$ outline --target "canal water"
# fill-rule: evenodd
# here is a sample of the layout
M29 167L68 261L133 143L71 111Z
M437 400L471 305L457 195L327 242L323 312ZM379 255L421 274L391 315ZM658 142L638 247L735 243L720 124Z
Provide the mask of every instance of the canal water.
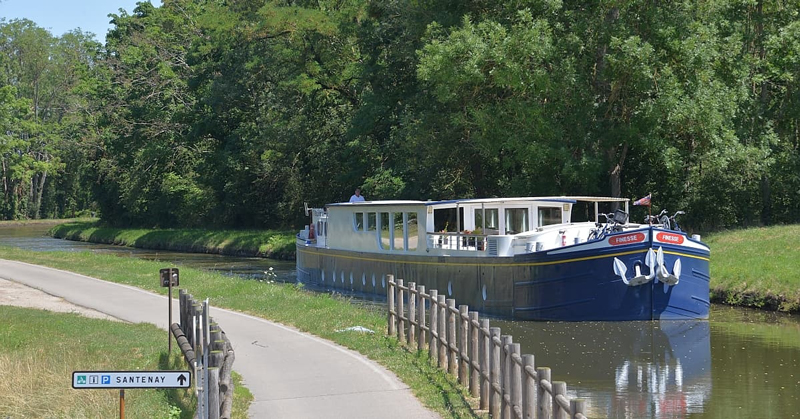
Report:
M622 322L519 322L491 320L492 326L501 328L504 335L511 335L524 354L534 354L536 366L551 367L553 380L567 382L569 397L586 398L590 418L781 418L800 417L800 318L776 313L714 305L708 321ZM22 228L0 227L0 244L16 246L34 251L73 251L90 250L163 261L178 266L189 266L260 280L271 267L281 282L296 282L294 263L260 258L243 258L215 255L154 251L67 241L45 237L47 227L31 226Z

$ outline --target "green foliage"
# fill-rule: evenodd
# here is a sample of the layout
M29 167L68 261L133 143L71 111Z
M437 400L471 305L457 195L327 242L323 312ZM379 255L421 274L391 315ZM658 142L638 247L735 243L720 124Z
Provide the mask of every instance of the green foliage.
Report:
M56 39L29 20L14 20L0 23L0 87L3 91L0 100L0 123L4 137L0 149L2 161L3 194L0 204L3 219L35 218L72 215L91 206L91 199L85 192L87 160L86 148L91 141L95 130L93 126L96 105L91 102L99 45L86 34L76 30Z
M582 3L542 0L509 1L395 0L209 2L204 0L176 0L157 7L141 2L133 11L114 14L104 49L78 30L56 39L30 21L0 22L0 123L3 127L3 218L71 215L84 210L99 210L106 222L120 225L254 227L303 225L303 203L317 206L345 199L360 184L371 198L438 198L570 194L637 196L653 191L656 205L688 211L687 224L697 230L798 221L800 204L799 150L800 6L778 2L618 2Z
M93 221L77 221L54 226L48 233L54 237L73 240L95 242L142 248L176 250L203 253L215 253L237 255L264 256L287 259L294 257L295 247L295 233L290 231L207 230L183 229L125 229L103 226Z

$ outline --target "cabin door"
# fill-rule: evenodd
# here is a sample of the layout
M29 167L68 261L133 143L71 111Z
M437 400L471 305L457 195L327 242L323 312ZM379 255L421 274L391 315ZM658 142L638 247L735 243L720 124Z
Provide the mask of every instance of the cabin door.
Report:
M327 227L327 215L321 215L317 220L316 226L317 244L318 247L326 247Z

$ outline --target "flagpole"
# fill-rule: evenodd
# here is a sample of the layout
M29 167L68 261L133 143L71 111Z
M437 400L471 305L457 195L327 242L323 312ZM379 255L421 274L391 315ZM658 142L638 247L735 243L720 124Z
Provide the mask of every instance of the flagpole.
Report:
M651 204L652 198L652 193L649 193L648 196L650 196L650 201L648 204L648 219L649 225L653 226L652 225L652 202Z

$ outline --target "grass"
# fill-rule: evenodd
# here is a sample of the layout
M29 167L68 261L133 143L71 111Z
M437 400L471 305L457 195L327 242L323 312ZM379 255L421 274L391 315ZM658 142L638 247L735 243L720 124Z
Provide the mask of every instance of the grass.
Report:
M57 219L41 219L19 220L0 220L0 227L13 227L37 225L53 226L66 223L73 222L92 223L98 220L95 218L83 217L85 218Z
M247 256L263 256L281 259L293 259L295 251L295 233L286 231L234 230L165 229L125 229L104 227L93 221L77 221L54 226L49 232L53 237L81 241L119 245L158 250L172 250L189 252L212 253Z
M286 324L327 339L357 351L376 361L392 371L409 386L416 396L424 405L445 417L460 418L477 417L471 406L475 403L451 376L443 374L429 363L427 356L404 348L393 338L385 337L386 319L384 310L368 306L353 305L348 299L336 295L311 293L298 286L244 280L181 266L181 285L198 299L209 298L212 306L228 308ZM166 290L158 285L158 270L167 266L162 263L132 258L90 253L32 252L14 248L0 248L0 257L63 269L164 294ZM377 332L372 334L336 332L351 326L362 326Z
M800 234L800 225L787 225L729 231L709 235L706 239L712 250L710 265L712 300L721 303L791 312L800 311L800 272L797 261L800 256L800 242L797 238Z
M719 232L709 235L704 239L712 248L711 267L711 300L717 303L789 312L800 312L800 270L794 269L796 255L800 255L800 241L795 239L800 233L800 225L790 225ZM99 227L95 221L78 221L55 226L51 231L55 237L76 240L114 244L145 248L218 253L286 258L294 258L294 232L282 231L192 230L150 230L144 229L130 230Z
M39 417L74 418L117 417L119 413L119 390L77 390L71 388L72 372L78 370L185 370L180 352L166 353L165 332L150 324L134 324L87 318L75 314L53 313L42 310L0 306L0 378L0 411L3 417ZM196 403L192 389L137 389L126 391L125 408L130 417L191 418L194 414Z

